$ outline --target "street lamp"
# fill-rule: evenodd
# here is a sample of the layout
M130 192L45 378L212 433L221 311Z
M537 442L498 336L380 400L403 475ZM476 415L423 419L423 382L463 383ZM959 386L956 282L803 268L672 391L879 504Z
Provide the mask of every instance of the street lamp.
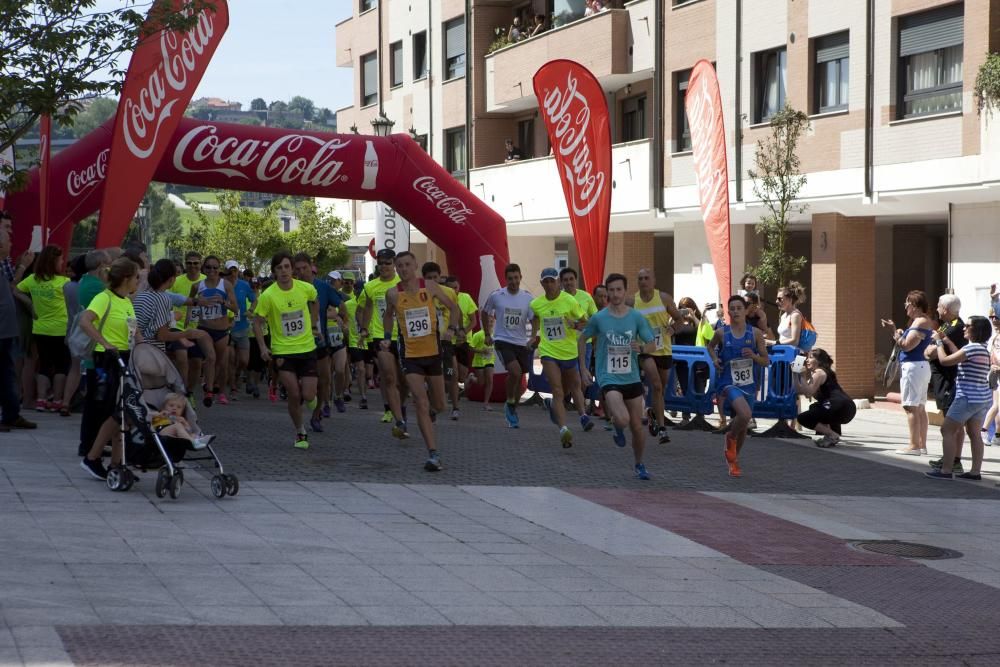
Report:
M377 116L370 121L373 129L373 131L376 136L385 137L389 135L395 123L386 116L383 111Z
M140 241L146 246L148 251L151 244L151 226L149 218L150 207L146 198L144 196L136 210L135 218L138 228Z

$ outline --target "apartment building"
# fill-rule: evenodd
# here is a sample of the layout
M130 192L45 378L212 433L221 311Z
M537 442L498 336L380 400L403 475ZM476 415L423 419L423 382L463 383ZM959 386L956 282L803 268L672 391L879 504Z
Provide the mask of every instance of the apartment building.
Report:
M750 178L757 141L769 134L769 118L786 103L809 114L811 125L798 150L808 180L801 200L808 207L794 218L790 249L810 260L800 279L808 288L806 311L821 334L819 344L832 353L848 390L859 396L875 394L873 360L889 347L877 324L881 316L903 321L902 300L909 289L923 289L934 297L951 288L962 298L965 314L987 313L989 285L1000 279L1000 120L979 116L972 91L976 75L988 52L1000 50L1000 0L633 0L586 16L584 0L443 0L438 2L357 0L353 15L336 26L337 65L354 68L354 105L337 111L339 128L370 132L370 120L382 110L397 123L393 131L411 132L436 159L507 220L511 256L523 266L529 287L542 266L577 263L566 208L531 82L535 69L552 58L570 58L590 68L606 90L614 140L612 216L607 268L633 275L639 267L654 267L660 287L703 304L716 299L714 274L702 228L683 101L689 69L703 57L716 65L722 93L730 179L733 272L737 277L757 259L762 242L752 227L763 211ZM372 232L373 204L352 205L356 242L366 244ZM497 39L516 18L525 38L510 44ZM525 159L505 163L504 139L513 139ZM414 231L417 254L445 260ZM536 15L542 16L543 30L530 37Z

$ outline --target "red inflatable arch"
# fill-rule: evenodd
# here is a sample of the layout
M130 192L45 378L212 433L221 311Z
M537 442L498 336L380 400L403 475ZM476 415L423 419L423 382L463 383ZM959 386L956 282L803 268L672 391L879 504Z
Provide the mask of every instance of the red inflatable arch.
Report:
M482 302L497 286L509 259L505 221L426 154L407 134L382 137L309 132L182 119L154 175L155 180L168 183L279 194L385 201L446 252L448 269ZM68 248L74 224L98 210L104 194L106 163L112 144L112 120L51 158L48 242ZM15 252L20 252L29 244L32 226L38 224L39 176L37 169L30 174L27 188L8 197L8 206L15 223Z

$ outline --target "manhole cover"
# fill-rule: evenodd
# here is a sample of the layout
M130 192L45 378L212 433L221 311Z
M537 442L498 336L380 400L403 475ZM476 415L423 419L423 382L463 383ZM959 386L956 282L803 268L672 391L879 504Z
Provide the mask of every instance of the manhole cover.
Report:
M962 557L961 552L929 545L889 540L868 540L848 542L851 546L857 549L878 554L915 559L949 559Z

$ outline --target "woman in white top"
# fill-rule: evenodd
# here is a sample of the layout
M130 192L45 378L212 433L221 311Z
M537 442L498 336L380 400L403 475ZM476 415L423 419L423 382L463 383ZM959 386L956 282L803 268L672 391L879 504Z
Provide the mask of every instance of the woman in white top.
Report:
M798 305L805 302L805 288L799 283L794 281L779 289L777 296L777 303L781 313L777 328L778 344L789 345L798 348L799 346L803 320L801 313L798 309Z

